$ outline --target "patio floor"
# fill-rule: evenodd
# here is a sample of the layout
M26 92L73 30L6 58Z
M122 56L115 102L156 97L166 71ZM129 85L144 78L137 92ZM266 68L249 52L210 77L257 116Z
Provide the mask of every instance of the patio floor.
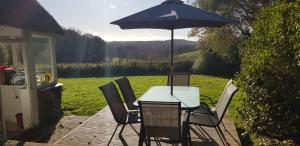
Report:
M107 106L100 111L78 127L71 132L55 142L55 144L74 145L74 146L78 145L107 145L108 142L115 128L116 124L113 119L112 114ZM222 145L222 143L216 132L213 128L203 128L201 134L201 138L192 132L192 137L193 145L209 146L214 145ZM118 137L118 133L121 128L118 129L110 145L115 146L127 145L131 146L138 145L138 135L134 132L130 126L126 126L123 133L123 141ZM226 132L222 127L224 133L227 140L228 144L233 146L240 145L240 141L234 124L232 120L230 120L229 116L225 115L223 122L227 130ZM135 124L134 126L139 132L139 124ZM170 145L168 144L162 143L162 145Z

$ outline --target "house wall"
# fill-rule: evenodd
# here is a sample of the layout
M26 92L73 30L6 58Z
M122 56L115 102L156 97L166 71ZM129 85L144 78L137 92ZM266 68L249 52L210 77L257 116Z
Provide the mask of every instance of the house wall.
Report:
M3 104L2 103L5 114L5 117L6 121L13 123L16 123L16 120L15 115L18 113L22 113L21 96L20 88L24 88L24 85L2 85L0 86L1 90L1 96Z

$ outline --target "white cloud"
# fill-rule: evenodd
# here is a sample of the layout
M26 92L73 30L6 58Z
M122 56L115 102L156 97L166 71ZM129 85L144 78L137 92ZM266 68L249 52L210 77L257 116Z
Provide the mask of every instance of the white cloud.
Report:
M112 4L112 5L109 6L109 8L113 9L117 7L117 6Z
M100 33L97 31L95 31L90 29L86 31L88 32L85 32L96 36L102 37Z

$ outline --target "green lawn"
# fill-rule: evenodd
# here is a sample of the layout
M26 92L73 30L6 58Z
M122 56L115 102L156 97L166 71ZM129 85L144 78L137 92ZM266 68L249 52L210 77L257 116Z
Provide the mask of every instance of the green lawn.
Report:
M111 78L70 78L66 79L61 77L58 81L64 84L64 89L63 93L62 104L65 114L68 115L72 114L76 115L80 115L89 116L94 114L101 109L106 106L106 102L101 91L98 88L99 86L114 80L119 77L115 77ZM191 86L200 87L200 94L212 97L216 103L225 86L228 79L199 75L192 75L191 78ZM130 76L129 79L137 96L138 97L142 95L147 89L154 85L166 85L167 80L167 76ZM236 114L236 108L240 94L238 93L234 98L232 103L230 106L230 110L234 117ZM205 100L200 99L204 102Z

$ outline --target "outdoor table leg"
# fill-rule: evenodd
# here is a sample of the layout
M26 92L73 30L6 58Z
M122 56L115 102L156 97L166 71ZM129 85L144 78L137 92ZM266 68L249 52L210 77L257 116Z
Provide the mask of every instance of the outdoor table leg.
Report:
M188 144L187 137L188 139L187 130L188 130L187 127L188 129L187 122L183 122L183 123L182 127L183 126L182 130L183 128L182 135L182 146L187 146Z
M190 114L192 110L187 110L187 114L188 114L186 119L186 123L185 121L184 124L186 132L185 131L186 144L192 145L191 136L189 128L189 122Z
M140 130L139 139L139 144L137 145L142 146L143 144L144 138L144 134L142 126L140 126Z

